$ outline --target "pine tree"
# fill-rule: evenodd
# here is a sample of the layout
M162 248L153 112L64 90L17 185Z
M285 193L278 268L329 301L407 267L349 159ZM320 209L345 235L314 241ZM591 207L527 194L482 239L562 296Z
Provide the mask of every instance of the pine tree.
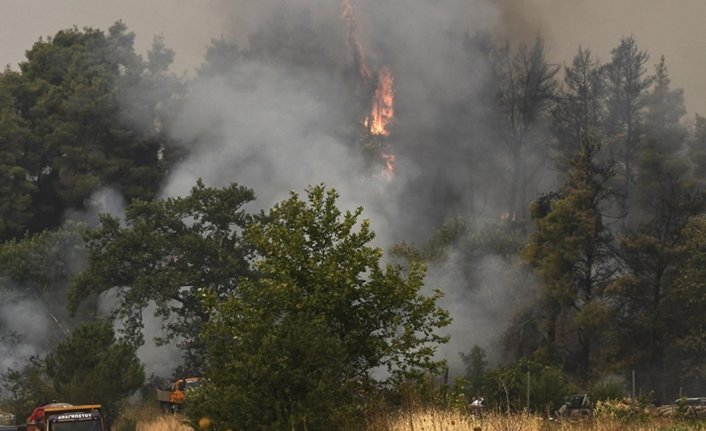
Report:
M613 257L613 237L604 224L602 211L614 195L607 184L614 174L611 164L597 162L598 145L587 139L573 160L568 180L560 192L534 203L531 212L537 228L524 251L525 258L535 269L542 281L542 306L544 313L545 346L541 354L546 360L558 363L566 363L569 370L584 378L590 377L592 362L596 353L592 348L606 327L607 305L604 299L604 290L614 274Z

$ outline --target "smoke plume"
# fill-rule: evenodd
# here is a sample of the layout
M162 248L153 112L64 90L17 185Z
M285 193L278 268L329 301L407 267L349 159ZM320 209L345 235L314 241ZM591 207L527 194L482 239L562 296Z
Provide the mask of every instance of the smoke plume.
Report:
M269 207L293 191L301 192L309 185L323 183L338 190L345 209L362 205L378 236L377 244L386 248L399 241L420 243L446 222L456 217L471 218L480 223L496 220L504 204L499 197L501 175L493 171L495 161L486 157L489 136L482 124L480 95L491 73L484 56L464 42L469 35L518 22L519 16L510 16L508 4L499 9L481 1L442 0L380 1L367 0L335 2L269 0L255 3L245 1L223 2L223 15L231 17L233 33L223 35L224 40L237 45L242 54L231 66L197 77L171 135L191 154L173 171L163 192L165 196L185 195L198 177L215 187L235 182L255 189L257 209ZM450 330L452 341L443 354L457 365L459 351L467 352L474 343L493 350L514 302L503 282L508 264L493 256L485 258L477 276L478 286L470 286L459 269L461 256L451 253L449 259L438 267L432 267L426 285L444 290L456 323ZM384 69L394 77L394 117L387 132L371 137L365 124L376 88L375 74ZM365 149L379 147L394 157L394 172L385 176L387 159Z
M198 177L210 186L223 186L235 182L254 189L257 199L250 209L259 210L286 198L291 190L301 193L307 186L321 183L338 190L344 210L362 206L377 235L376 245L386 248L400 241L420 244L448 220L461 217L480 225L495 220L504 208L498 161L488 156L491 139L483 122L484 105L480 98L491 72L483 53L465 42L470 34L494 30L504 36L521 27L519 39L535 33L514 7L519 2L490 2L483 0L350 0L341 2L266 0L255 2L218 0L211 2L224 26L211 36L238 47L227 53L211 52L219 61L218 68L204 64L191 84L183 108L167 133L189 154L170 173L161 196L186 195ZM442 353L453 362L475 343L492 350L513 302L503 284L508 265L494 256L485 258L472 287L460 269L462 257L453 251L445 262L430 269L427 286L447 292L444 304L453 312L452 342ZM385 133L373 135L364 123L370 117L380 73L390 75L389 89L394 93L394 114ZM92 210L68 217L95 224L97 211L122 216L124 202L109 188L94 195ZM139 353L148 370L164 376L165 358L175 358L176 350L147 344ZM23 357L39 352L47 342L40 328L52 325L41 316L22 328L39 328L25 337L17 351ZM36 309L40 306L28 299L2 302L2 323L12 330L9 307L16 311ZM160 331L160 321L146 321L145 339L149 344ZM110 313L111 295L100 298L103 313ZM2 351L3 367L18 360ZM238 51L237 59L226 56Z

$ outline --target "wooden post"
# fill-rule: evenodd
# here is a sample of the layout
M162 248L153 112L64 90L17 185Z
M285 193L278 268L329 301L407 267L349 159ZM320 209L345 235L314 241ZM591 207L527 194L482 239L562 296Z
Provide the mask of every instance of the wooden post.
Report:
M530 372L528 369L527 374L527 405L526 410L528 415L530 411Z

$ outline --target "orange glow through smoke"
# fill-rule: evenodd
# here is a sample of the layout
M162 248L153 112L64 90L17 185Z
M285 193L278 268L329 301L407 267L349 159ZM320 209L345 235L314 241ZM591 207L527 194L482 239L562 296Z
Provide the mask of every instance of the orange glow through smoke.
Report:
M375 76L376 80L376 85L372 100L370 115L365 117L362 122L364 129L373 137L386 137L390 135L390 127L394 117L394 78L389 67L382 67L374 76L366 63L364 49L357 36L358 30L358 23L350 0L341 0L341 17L347 25L347 42L351 51L354 65L358 70L363 88L368 87ZM395 169L395 155L389 151L389 143L378 139L376 145L380 145L379 154L385 166L382 175L389 180L392 179Z
M382 151L381 155L385 163L385 169L382 174L389 180L391 180L395 171L395 155L383 152Z
M389 126L393 119L394 115L394 93L393 89L394 79L392 74L389 68L385 67L378 72L378 80L372 103L372 107L369 124L370 134L378 136L390 136Z

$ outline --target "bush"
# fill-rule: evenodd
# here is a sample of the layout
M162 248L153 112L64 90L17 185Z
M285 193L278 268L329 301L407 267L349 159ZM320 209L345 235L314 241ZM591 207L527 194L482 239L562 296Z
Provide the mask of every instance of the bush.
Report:
M531 411L550 414L557 410L563 403L565 398L569 393L569 385L562 371L556 367L544 365L527 359L522 359L510 367L501 367L489 370L486 375L483 385L486 400L489 407L501 410L520 411L527 408L527 401L528 373L529 371L530 403L529 407Z
M617 400L624 398L624 389L622 384L614 380L606 379L594 383L592 387L592 393L594 401Z

